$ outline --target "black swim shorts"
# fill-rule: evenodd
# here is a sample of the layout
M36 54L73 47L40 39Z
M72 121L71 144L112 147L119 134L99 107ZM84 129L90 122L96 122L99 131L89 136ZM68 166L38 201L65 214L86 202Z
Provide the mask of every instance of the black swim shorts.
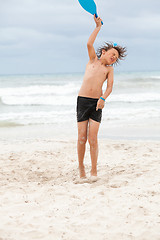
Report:
M96 112L97 101L100 99L96 98L92 98L79 96L77 98L77 122L81 122L84 121L89 120L89 118L98 122L101 122L102 114L102 109L98 109Z

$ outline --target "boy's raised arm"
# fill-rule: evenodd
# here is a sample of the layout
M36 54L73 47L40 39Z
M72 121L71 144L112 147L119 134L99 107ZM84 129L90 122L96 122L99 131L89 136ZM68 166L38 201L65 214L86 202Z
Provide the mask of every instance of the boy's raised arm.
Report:
M95 40L99 31L100 31L102 25L101 23L102 19L98 17L97 19L94 14L94 19L96 23L96 27L92 34L90 36L87 43L88 53L90 60L93 60L96 56L95 50L93 46Z

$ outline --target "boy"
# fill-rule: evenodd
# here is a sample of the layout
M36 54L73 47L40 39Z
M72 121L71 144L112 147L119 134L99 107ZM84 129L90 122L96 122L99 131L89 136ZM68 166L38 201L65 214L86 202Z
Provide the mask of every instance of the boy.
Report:
M96 54L93 45L97 35L100 30L102 25L101 22L102 21L100 17L96 18L94 14L94 20L96 24L96 28L95 29L89 38L87 45L89 58L89 61L87 65L82 85L78 94L77 103L77 110L78 138L77 145L79 168L80 176L81 180L86 178L85 169L83 162L85 153L85 146L87 138L90 146L90 153L92 166L91 171L91 180L96 182L97 178L97 168L98 148L98 144L97 137L102 115L102 110L104 107L106 98L109 96L112 91L113 83L113 69L112 65L125 57L126 49L119 46L115 46L112 44L108 44L103 47L98 49L98 53ZM102 86L107 78L107 89L103 94L102 90Z

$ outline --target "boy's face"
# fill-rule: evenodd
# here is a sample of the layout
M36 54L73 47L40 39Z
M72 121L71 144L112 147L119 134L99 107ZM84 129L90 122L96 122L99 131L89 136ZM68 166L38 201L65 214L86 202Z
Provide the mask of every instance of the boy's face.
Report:
M108 65L110 65L114 64L117 60L119 56L119 55L118 51L114 48L109 49L108 51L102 50L104 55L105 60L106 60Z

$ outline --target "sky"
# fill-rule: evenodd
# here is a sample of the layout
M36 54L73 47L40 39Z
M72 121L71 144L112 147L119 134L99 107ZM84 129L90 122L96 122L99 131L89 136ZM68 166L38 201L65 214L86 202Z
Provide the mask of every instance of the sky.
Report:
M79 5L78 0L63 0L59 1L55 0L0 0L0 74L28 74L59 73L69 73L84 72L87 63L89 59L87 52L87 42L90 35L93 31L95 27L95 23L92 15L88 13ZM127 47L128 54L125 61L121 61L120 65L114 68L118 71L160 71L160 0L136 0L132 1L124 0L96 0L98 14L102 19L104 23L95 41L94 45L95 49L102 45L107 41L115 42L123 46Z

